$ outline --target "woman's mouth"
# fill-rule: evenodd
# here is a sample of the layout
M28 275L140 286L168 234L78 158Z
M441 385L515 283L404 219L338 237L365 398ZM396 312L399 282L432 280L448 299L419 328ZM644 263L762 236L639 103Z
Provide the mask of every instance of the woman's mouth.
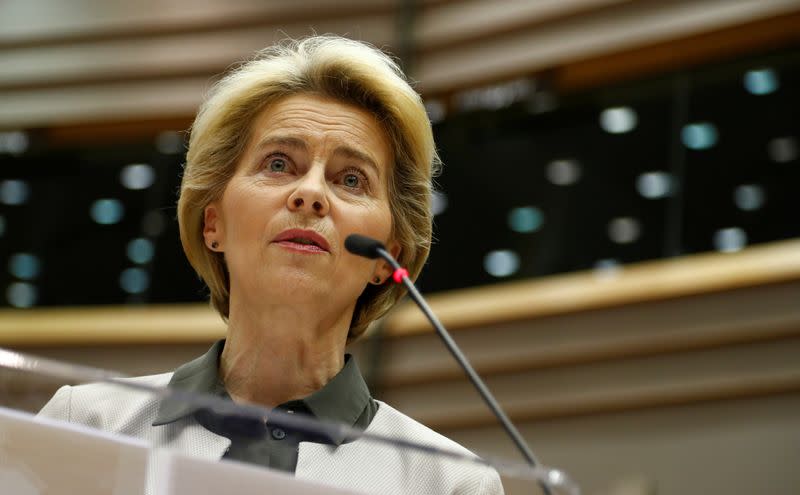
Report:
M279 234L273 241L273 242L291 250L308 253L325 253L329 252L329 245L327 241L323 236L312 230L294 229L290 229Z

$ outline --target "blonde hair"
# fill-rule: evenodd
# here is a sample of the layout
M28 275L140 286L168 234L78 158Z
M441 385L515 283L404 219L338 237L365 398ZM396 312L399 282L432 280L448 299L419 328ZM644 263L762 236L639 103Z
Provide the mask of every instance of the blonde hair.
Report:
M392 147L394 162L388 183L389 199L393 222L392 236L401 246L400 263L407 267L412 280L417 277L429 254L432 232L431 190L432 178L440 166L429 121L420 97L409 84L395 61L379 50L364 43L335 36L315 36L300 40L287 40L257 53L256 57L240 66L214 85L193 122L178 205L178 218L182 245L189 262L209 287L212 305L225 320L229 313L229 278L223 255L206 248L203 236L203 220L205 207L222 196L249 139L253 120L269 105L288 96L298 94L317 94L362 108L372 113L383 126ZM405 292L403 285L387 283L379 286L368 285L358 300L348 336L350 341L360 336L371 322L385 314Z

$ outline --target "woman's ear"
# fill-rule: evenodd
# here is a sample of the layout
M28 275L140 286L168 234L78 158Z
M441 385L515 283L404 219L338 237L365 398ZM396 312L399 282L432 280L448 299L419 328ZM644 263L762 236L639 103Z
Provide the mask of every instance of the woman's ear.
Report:
M204 208L204 214L203 235L206 246L213 251L223 251L224 249L222 241L224 224L220 214L219 206L213 202Z
M399 258L401 254L402 250L400 243L392 239L386 246L388 251L395 259L399 261Z
M394 271L390 265L384 259L379 259L376 265L375 271L373 275L372 282L375 285L381 285L388 279L391 277ZM387 251L396 259L398 259L402 251L400 244L394 240L390 240L386 245Z

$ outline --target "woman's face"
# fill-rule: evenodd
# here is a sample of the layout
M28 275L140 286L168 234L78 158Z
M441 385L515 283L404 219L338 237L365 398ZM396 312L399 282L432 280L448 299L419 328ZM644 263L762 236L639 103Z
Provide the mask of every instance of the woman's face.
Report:
M237 304L302 304L320 302L333 312L351 309L368 282L377 275L384 279L390 274L385 264L355 256L344 250L344 240L349 234L358 233L383 241L395 252L397 244L390 239L392 224L387 185L392 168L391 148L382 127L370 113L357 107L315 95L294 95L270 105L254 121L249 142L221 199L206 207L204 233L208 246L215 240L225 257L230 276L231 309Z

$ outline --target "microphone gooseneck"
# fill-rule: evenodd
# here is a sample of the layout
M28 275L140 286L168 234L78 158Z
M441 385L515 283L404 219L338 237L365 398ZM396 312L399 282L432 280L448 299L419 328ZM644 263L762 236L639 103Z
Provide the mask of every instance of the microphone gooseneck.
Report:
M463 354L448 332L433 312L408 275L408 271L399 264L380 241L358 234L352 234L345 239L345 248L353 254L373 259L380 257L386 261L394 269L393 278L396 283L401 283L407 288L409 295L420 308L431 323L448 350L464 371L487 405L497 418L505 430L531 467L537 467L540 463L519 432L505 413L491 392ZM541 487L545 495L551 495L550 487L544 481L540 480Z

